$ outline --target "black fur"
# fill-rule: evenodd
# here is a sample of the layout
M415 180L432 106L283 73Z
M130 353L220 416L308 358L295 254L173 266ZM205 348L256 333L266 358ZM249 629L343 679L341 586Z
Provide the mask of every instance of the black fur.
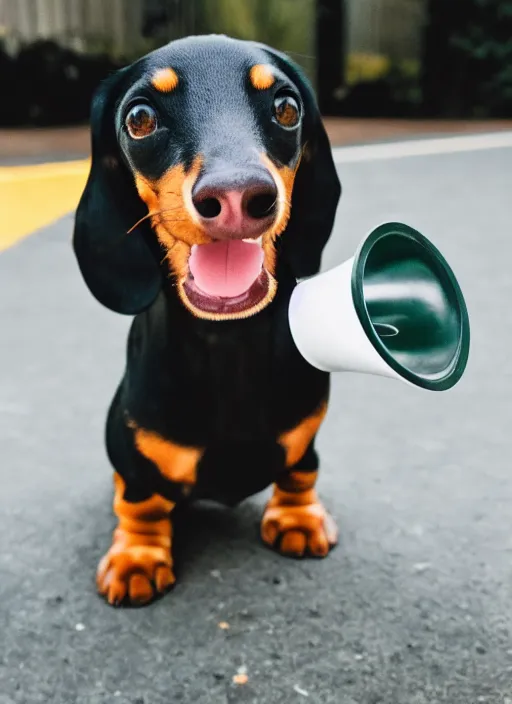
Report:
M318 272L322 251L331 233L340 190L329 144L311 88L304 76L285 56L261 45L219 37L201 37L175 41L109 78L99 89L92 107L93 160L90 176L77 212L74 245L80 268L90 290L102 304L120 313L135 314L128 341L126 370L110 408L107 426L107 447L111 463L126 482L126 500L142 500L155 491L175 501L182 495L182 488L168 481L136 450L127 418L181 445L205 448L192 497L206 497L232 504L269 486L284 469L284 453L276 438L312 413L328 395L329 376L307 365L292 342L287 317L289 299L297 278ZM254 147L266 152L277 165L295 165L305 145L293 192L291 218L279 241L277 271L278 291L274 300L261 312L245 320L213 322L195 318L179 300L148 220L129 235L125 234L147 211L134 186L132 169L154 179L178 162L188 166L197 153L204 154L206 167L219 161L244 170ZM288 133L272 122L267 92L251 90L246 73L254 63L273 63L281 73L274 89L286 86L299 95L304 117L301 129ZM162 125L153 136L131 145L122 128L123 119L132 99L144 96L156 106ZM157 95L150 85L150 77L157 67L173 66L179 75L181 92ZM316 470L317 460L313 442L297 469Z

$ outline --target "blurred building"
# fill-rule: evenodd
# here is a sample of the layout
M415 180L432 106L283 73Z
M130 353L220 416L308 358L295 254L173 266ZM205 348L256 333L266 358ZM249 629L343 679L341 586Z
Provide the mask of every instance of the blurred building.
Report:
M512 42L512 17L506 1L458 0L0 0L0 89L3 93L16 90L16 85L31 79L40 102L48 102L47 107L23 105L26 95L19 96L20 111L31 119L64 111L61 119L83 119L84 109L80 103L71 116L69 104L58 106L58 96L64 91L87 104L94 85L103 74L175 38L191 34L220 33L267 43L289 54L305 70L315 86L324 114L409 117L424 115L465 116L510 115L512 111ZM0 103L0 124L11 118L12 106L7 114ZM55 106L48 105L53 90ZM22 59L16 64L16 52Z
M186 8L194 4L175 0L83 0L0 0L0 22L4 35L14 42L30 43L39 40L53 40L64 46L86 52L104 51L114 56L132 57L141 54L156 36L178 36L187 30L188 20Z
M83 120L86 114L82 102L88 103L94 86L104 74L178 37L193 34L220 33L267 43L290 54L303 68L314 83L316 78L315 0L0 0L0 89L8 94L17 89L17 85L33 86L18 96L18 108L0 108L0 125L18 118L12 111L18 109L19 120L25 115L41 124L47 124L52 120L61 122Z
M184 34L207 32L220 32L267 42L296 55L311 77L315 78L315 57L319 51L315 39L315 0L0 0L0 26L11 42L31 42L43 39L51 39L66 47L85 52L105 52L116 58L132 59L157 45ZM349 55L370 57L385 56L401 59L419 59L425 0L345 0L345 21L343 27L335 28ZM326 7L343 6L342 0L317 3Z
M131 60L152 48L180 36L197 33L219 32L276 44L289 51L304 55L306 66L313 53L312 31L315 0L0 0L0 27L11 42L31 42L43 39L50 39L75 50L87 52L105 52L114 57Z

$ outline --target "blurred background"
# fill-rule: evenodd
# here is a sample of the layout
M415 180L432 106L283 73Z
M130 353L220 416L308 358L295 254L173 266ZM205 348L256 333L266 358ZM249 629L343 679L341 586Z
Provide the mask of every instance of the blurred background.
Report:
M11 98L0 103L0 127L73 125L87 122L91 95L99 81L114 69L171 40L187 34L217 32L268 43L288 53L302 65L314 83L324 116L478 119L511 117L512 109L512 0L0 0L0 93Z

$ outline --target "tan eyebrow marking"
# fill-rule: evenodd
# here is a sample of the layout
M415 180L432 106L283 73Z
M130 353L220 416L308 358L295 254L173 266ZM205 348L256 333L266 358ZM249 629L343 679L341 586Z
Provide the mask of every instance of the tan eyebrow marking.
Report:
M274 83L276 79L272 72L272 66L261 64L256 64L250 70L249 77L253 87L259 90L264 90L270 88Z
M177 73L171 68L164 68L156 71L153 75L151 81L154 88L160 92L167 93L172 92L177 86L179 81Z

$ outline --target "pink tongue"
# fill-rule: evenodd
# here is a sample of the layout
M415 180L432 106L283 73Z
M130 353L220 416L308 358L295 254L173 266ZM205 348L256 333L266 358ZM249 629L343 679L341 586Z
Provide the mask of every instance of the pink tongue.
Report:
M201 245L193 246L189 261L189 267L197 287L207 295L228 298L239 296L248 290L260 274L263 262L263 252L258 243L250 243L239 240L230 240Z

